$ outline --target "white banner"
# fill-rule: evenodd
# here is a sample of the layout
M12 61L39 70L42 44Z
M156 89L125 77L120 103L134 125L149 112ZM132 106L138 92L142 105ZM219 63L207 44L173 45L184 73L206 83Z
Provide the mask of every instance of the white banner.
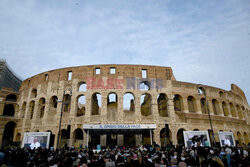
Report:
M83 129L154 129L156 128L156 124L84 124L83 127Z
M226 145L229 146L235 146L235 142L234 137L232 132L218 132L220 143L221 147L226 146Z
M24 135L22 143L22 147L21 145L22 149L23 147L27 148L28 147L32 149L40 147L44 148L48 148L49 146L50 136L50 132L25 132Z
M211 146L208 133L207 131L183 131L184 135L185 147L191 148L192 147L197 147L198 145L203 146Z

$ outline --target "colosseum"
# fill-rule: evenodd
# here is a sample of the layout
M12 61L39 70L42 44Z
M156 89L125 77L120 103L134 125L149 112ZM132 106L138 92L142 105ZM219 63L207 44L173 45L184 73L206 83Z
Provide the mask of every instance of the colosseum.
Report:
M70 67L48 71L28 78L22 82L19 92L8 90L1 94L0 119L1 123L0 144L10 140L17 143L21 141L25 132L51 132L50 146L55 148L64 146L65 144L76 147L95 146L99 144L103 146L112 145L127 145L150 144L154 142L162 146L167 144L184 145L183 131L207 131L210 137L214 132L214 140L218 143L218 132L223 131L233 132L236 143L241 145L249 143L250 129L250 109L244 93L237 85L231 84L231 90L225 90L201 84L197 84L177 81L171 68L167 67L144 65L120 65L112 64L110 65L92 65L86 66ZM12 115L4 111L5 105L13 104L14 111ZM10 133L11 130L13 134L5 135L6 132Z

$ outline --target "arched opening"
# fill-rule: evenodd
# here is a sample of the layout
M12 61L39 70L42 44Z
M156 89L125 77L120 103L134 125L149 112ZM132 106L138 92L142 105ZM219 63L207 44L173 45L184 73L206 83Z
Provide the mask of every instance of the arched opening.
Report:
M213 109L214 113L214 115L219 115L220 112L219 105L218 101L215 99L213 99L212 102Z
M78 95L77 102L77 116L81 116L85 115L86 105L86 97L84 95L80 95L79 97Z
M220 98L225 98L224 92L222 91L220 91L219 94Z
M165 128L162 128L160 132L160 139L161 145L162 147L171 146L172 144L172 134L170 130L168 129L165 130Z
M237 116L236 113L234 105L231 103L230 104L230 109L232 117L236 117Z
M178 145L182 147L183 146L185 145L184 140L183 130L184 131L186 130L182 128L178 130L177 133L177 141Z
M69 94L65 94L63 99L64 103L64 112L70 112L71 99L71 95Z
M59 148L66 147L68 146L69 137L70 137L69 133L66 129L62 129L61 132L61 139L60 143Z
M193 129L193 131L199 131L199 129Z
M19 133L17 133L15 139L16 142L20 142L21 140L21 134Z
M81 147L82 147L83 143L83 133L82 129L79 128L75 130L74 133L74 145L73 143L74 147L78 148Z
M22 119L23 117L24 119L26 107L26 102L23 102L20 114L22 115L20 115Z
M37 89L33 89L31 92L31 98L33 98L37 97Z
M223 100L222 105L224 116L229 116L229 113L227 105Z
M57 96L52 96L50 99L49 107L48 114L50 116L54 116L56 114L57 110L57 104L58 106L57 100L58 100Z
M242 136L240 132L237 132L237 134L238 144L242 145L243 144L243 140Z
M47 132L50 132L50 136L49 147L50 148L54 146L55 136L52 132L53 131L47 130Z
M205 98L201 98L200 100L201 108L203 114L206 114L206 103Z
M2 141L2 146L3 148L10 145L14 145L13 144L14 130L16 126L16 123L15 123L11 121L7 123L6 124L4 128L4 131Z
M87 91L87 84L84 82L80 82L79 85L79 89L78 90L79 92L83 92Z
M158 105L158 111L160 116L163 117L168 117L168 107L167 109L168 105L167 102L167 98L166 94L160 93L162 94L158 95L157 101Z
M117 100L117 95L115 93L111 93L108 95L107 102L107 120L110 121L116 121L117 117L117 109L118 105Z
M15 115L15 111L14 106L13 104L8 104L4 106L4 108L3 115L6 116L14 116Z
M196 107L195 98L192 96L188 96L188 100L187 98L188 102L188 106L189 112L194 113L196 112Z
M14 94L10 94L6 96L6 101L16 102L17 100L17 96Z
M142 81L140 84L140 90L142 91L146 91L150 90L150 83L147 81Z
M183 109L182 105L183 107L183 100L181 96L177 94L178 95L175 95L173 99L174 103L174 110L177 111L182 111Z
M244 140L246 145L248 145L249 141L248 136L246 132L244 132Z
M124 145L127 146L131 146L131 147L136 145L136 136L135 134L133 133L125 133L124 136ZM141 140L139 141L142 141L142 134L138 134L137 136L139 136L141 137Z
M131 110L131 112L135 111L135 106L134 95L131 93L125 93L123 97L123 111L128 112L130 112Z
M91 110L91 115L98 115L100 114L100 110L102 101L101 98L101 94L97 93L95 93L92 95L91 104L92 104L91 107L92 105Z
M35 101L31 101L29 105L29 112L28 113L30 117L31 120L33 117L35 104Z
M39 117L39 118L43 118L45 110L45 98L41 98L39 101L39 105L38 112L39 110L38 114L40 114Z
M144 116L148 116L152 114L152 99L151 95L146 93L147 94L144 94L142 95L140 100L141 102L141 114Z

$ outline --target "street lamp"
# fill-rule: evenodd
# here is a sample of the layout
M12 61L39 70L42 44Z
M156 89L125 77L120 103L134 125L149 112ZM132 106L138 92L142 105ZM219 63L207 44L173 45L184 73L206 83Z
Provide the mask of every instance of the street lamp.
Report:
M215 147L216 146L215 141L213 127L211 118L210 113L209 107L208 106L208 102L206 96L206 92L204 88L202 87L198 87L198 94L200 95L204 94L205 98L205 104L206 102L205 110L207 110L208 115L211 128L212 134L212 143Z
M63 113L64 105L70 103L66 101L64 101L64 98L66 90L71 92L70 93L69 95L72 96L72 90L70 86L69 89L68 87L65 91L64 89L62 100L57 100L58 104L59 102L62 103L61 108L60 119L59 123L59 127L57 141L57 147L56 147L58 150L59 141L61 134L60 130L61 132L61 127L62 117Z

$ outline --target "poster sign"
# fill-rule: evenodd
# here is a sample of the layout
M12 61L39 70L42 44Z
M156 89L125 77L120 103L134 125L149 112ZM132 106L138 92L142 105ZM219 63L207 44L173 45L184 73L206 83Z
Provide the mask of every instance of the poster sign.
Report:
M189 148L194 147L200 146L199 145L203 147L206 146L211 146L208 133L207 131L183 131L185 144L185 147Z
M234 137L232 132L218 132L220 143L221 147L226 146L226 145L229 146L235 146L235 142Z
M48 148L49 147L50 133L51 132L25 132L24 135L22 143L22 149L23 147L25 148L29 148L34 149L40 147L44 148Z
M156 124L84 124L83 127L83 129L101 129L105 130L110 129L154 129L156 128Z

